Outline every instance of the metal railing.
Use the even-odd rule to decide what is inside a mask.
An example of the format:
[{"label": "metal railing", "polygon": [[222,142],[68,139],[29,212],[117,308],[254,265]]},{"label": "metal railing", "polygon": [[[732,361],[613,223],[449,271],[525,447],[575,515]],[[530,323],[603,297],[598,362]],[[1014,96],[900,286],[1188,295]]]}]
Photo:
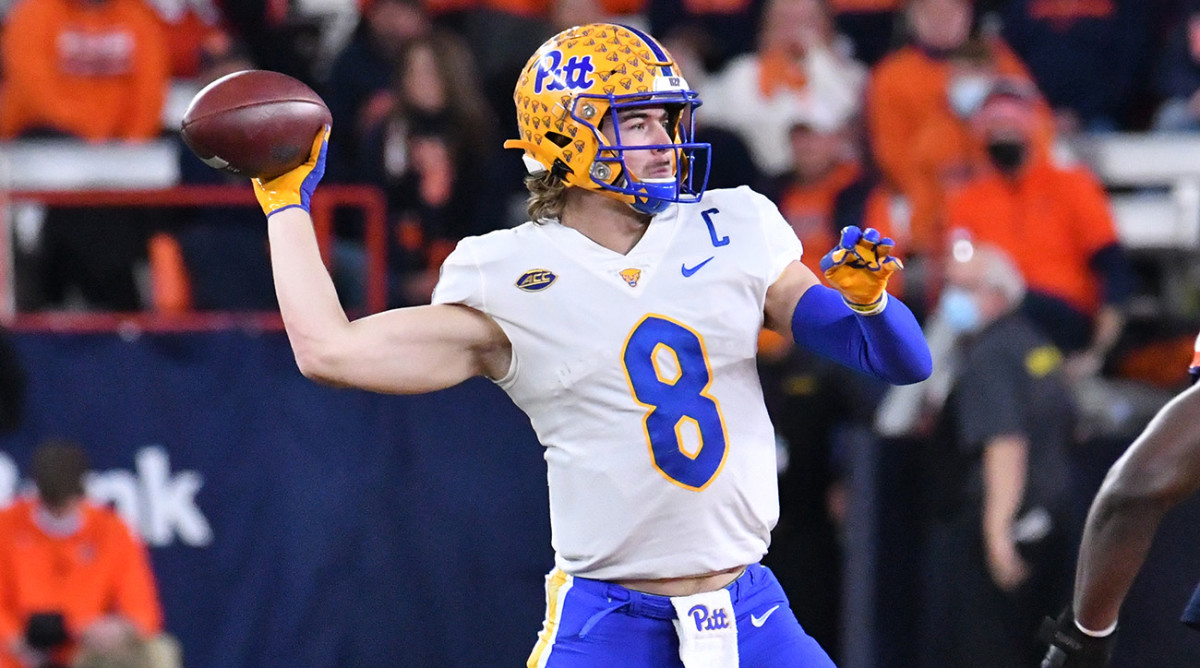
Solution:
[{"label": "metal railing", "polygon": [[[9,328],[17,330],[116,331],[196,331],[246,327],[258,329],[277,329],[283,326],[277,312],[206,312],[164,313],[145,311],[123,313],[59,311],[19,312],[16,307],[15,291],[13,216],[14,205],[31,202],[51,207],[160,207],[259,206],[249,185],[196,185],[160,189],[48,190],[24,190],[0,191],[0,317]],[[362,212],[365,251],[367,256],[365,310],[370,313],[384,310],[387,302],[387,252],[386,203],[382,193],[373,186],[347,185],[326,185],[316,192],[311,203],[311,212],[322,256],[327,267],[333,268],[333,216],[338,208],[355,208]]]}]

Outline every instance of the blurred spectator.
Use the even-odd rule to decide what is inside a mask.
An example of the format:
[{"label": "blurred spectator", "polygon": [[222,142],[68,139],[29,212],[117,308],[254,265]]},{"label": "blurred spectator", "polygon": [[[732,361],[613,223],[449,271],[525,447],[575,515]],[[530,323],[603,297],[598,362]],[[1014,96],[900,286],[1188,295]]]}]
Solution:
[{"label": "blurred spectator", "polygon": [[161,129],[161,116],[169,72],[168,53],[163,30],[155,14],[140,0],[24,0],[11,11],[4,25],[2,53],[5,92],[0,98],[0,139],[31,135],[73,136],[92,141],[123,140],[145,140],[158,136]]},{"label": "blurred spectator", "polygon": [[830,4],[835,17],[835,23],[838,31],[846,35],[854,45],[853,57],[871,67],[895,47],[896,22],[902,17],[905,0],[830,0]]},{"label": "blurred spectator", "polygon": [[[484,98],[497,115],[505,120],[505,127],[516,127],[516,117],[512,102],[514,85],[531,54],[539,48],[544,40],[557,32],[553,24],[556,0],[424,0],[424,5],[437,26],[462,37],[474,58],[476,80],[480,82]],[[629,4],[628,0],[595,0],[596,9],[607,15],[622,14],[622,10],[612,8],[616,5]],[[574,11],[567,6],[565,14],[570,15]]]},{"label": "blurred spectator", "polygon": [[356,182],[364,180],[369,176],[355,171],[359,159],[355,151],[361,144],[366,128],[377,124],[391,107],[391,85],[405,47],[411,40],[427,36],[432,26],[419,0],[374,0],[363,12],[360,22],[350,40],[334,60],[328,78],[321,87],[323,98],[331,110],[334,136],[327,157],[328,178],[333,182]]},{"label": "blurred spectator", "polygon": [[647,0],[645,12],[649,20],[651,34],[665,36],[682,31],[694,33],[705,69],[711,72],[722,69],[733,57],[754,51],[756,36],[760,31],[759,20],[765,0]]},{"label": "blurred spectator", "polygon": [[794,160],[792,170],[783,178],[773,199],[777,201],[782,214],[795,231],[805,250],[802,261],[819,276],[823,274],[819,264],[822,254],[835,246],[840,237],[839,231],[846,225],[862,225],[865,202],[870,185],[854,149],[847,120],[819,105],[811,108],[810,113],[795,118],[789,134],[789,143]]},{"label": "blurred spectator", "polygon": [[[872,69],[866,104],[869,137],[874,159],[890,187],[910,199],[909,234],[911,238],[906,264],[921,257],[940,258],[944,227],[935,199],[928,196],[929,187],[928,160],[914,150],[922,133],[927,133],[924,141],[945,140],[936,133],[963,124],[951,102],[952,75],[964,60],[964,47],[972,37],[972,7],[969,0],[911,0],[906,11],[907,26],[911,36],[911,42],[884,58]],[[1006,75],[1027,75],[1024,65],[999,38],[981,34],[978,38],[988,58],[972,57],[976,61],[989,62],[994,71]]]},{"label": "blurred spectator", "polygon": [[[268,257],[266,230],[257,211],[249,207],[208,207],[185,208],[170,229],[161,230],[151,237],[148,249],[155,309],[161,312],[177,312],[191,310],[273,310],[277,308]],[[236,71],[253,69],[255,65],[244,48],[223,33],[212,36],[202,45],[198,79],[203,85]],[[187,185],[246,185],[245,179],[212,169],[181,144],[179,152],[181,183]]]},{"label": "blurred spectator", "polygon": [[[4,94],[0,98],[0,138],[31,137],[69,137],[95,142],[119,140],[146,140],[159,136],[169,71],[167,48],[160,21],[142,0],[23,0],[10,12],[3,33]],[[137,310],[142,303],[133,268],[145,255],[145,234],[140,222],[143,213],[114,208],[92,210],[48,209],[39,245],[31,303],[21,305],[33,309],[50,304],[77,304],[124,311]]]},{"label": "blurred spectator", "polygon": [[314,83],[314,66],[320,55],[322,19],[300,11],[302,5],[309,4],[292,0],[218,0],[219,6],[229,30],[235,39],[246,45],[251,57],[261,68],[281,72],[298,78],[310,84]]},{"label": "blurred spectator", "polygon": [[1148,34],[1146,2],[1142,0],[1106,0],[1102,2],[1069,2],[1050,0],[1011,0],[1003,12],[1003,35],[1031,71],[1034,79],[1058,117],[1058,132],[1117,130],[1123,125],[1139,80],[1146,77]]},{"label": "blurred spectator", "polygon": [[52,439],[36,447],[31,468],[37,489],[36,497],[20,499],[0,513],[0,649],[0,665],[4,668],[37,668],[68,665],[78,655],[123,653],[130,644],[145,652],[145,643],[162,634],[162,617],[156,587],[145,548],[114,511],[91,503],[84,495],[84,476],[87,470],[86,454],[77,443]]},{"label": "blurred spectator", "polygon": [[645,22],[641,15],[643,0],[552,0],[548,12],[553,29],[561,30],[580,25],[603,22],[637,26]]},{"label": "blurred spectator", "polygon": [[[865,425],[884,386],[877,381],[854,372],[804,350],[792,347],[776,334],[766,329],[759,342],[768,337],[774,344],[760,345],[758,367],[767,408],[777,433],[780,515],[772,534],[773,549],[762,560],[775,573],[792,603],[793,610],[803,627],[837,662],[842,638],[843,555],[842,538],[849,500],[846,478],[850,466],[846,443],[857,426]],[[820,250],[814,247],[805,253],[820,254]]]},{"label": "blurred spectator", "polygon": [[806,113],[809,107],[826,107],[830,115],[839,118],[853,117],[859,110],[866,69],[842,51],[824,0],[769,0],[764,12],[757,51],[737,57],[709,81],[705,89],[705,123],[731,129],[743,139],[761,171],[768,176],[779,176],[792,164],[787,135],[795,113]]},{"label": "blurred spectator", "polygon": [[1068,370],[1073,377],[1094,376],[1117,341],[1125,324],[1121,307],[1132,291],[1132,271],[1117,237],[1107,195],[1095,177],[1083,168],[1061,168],[1052,163],[1049,146],[1036,136],[1036,91],[1026,83],[1002,80],[993,87],[973,121],[987,149],[989,164],[986,171],[966,184],[948,203],[951,228],[965,232],[973,241],[995,245],[1011,255],[1030,286],[1023,311],[1069,356]]},{"label": "blurred spectator", "polygon": [[[427,303],[441,263],[461,237],[480,232],[479,189],[495,147],[495,128],[474,74],[471,55],[461,41],[445,33],[410,41],[403,51],[387,115],[365,128],[364,143],[358,149],[366,162],[360,173],[373,175],[370,180],[385,190],[393,233],[389,264],[400,285],[393,299],[405,304]],[[339,257],[339,263],[348,260],[347,270],[357,265],[350,257]]]},{"label": "blurred spectator", "polygon": [[173,77],[191,79],[198,76],[204,41],[224,32],[222,15],[213,0],[146,0],[156,11],[166,35],[170,61],[170,73]]},{"label": "blurred spectator", "polygon": [[[737,133],[711,123],[707,113],[713,106],[708,104],[694,116],[696,142],[710,144],[712,159],[708,161],[707,189],[731,188],[743,185],[760,187],[762,176],[746,144]],[[691,30],[681,30],[660,41],[671,55],[693,89],[699,91],[702,99],[706,99],[708,76],[702,61],[697,33]],[[695,177],[697,184],[704,181],[704,164],[696,164]],[[702,157],[696,162],[706,159]]]},{"label": "blurred spectator", "polygon": [[959,337],[950,358],[938,362],[952,368],[952,382],[930,443],[926,471],[933,475],[926,491],[932,512],[928,534],[921,666],[932,668],[1010,668],[1037,665],[1036,628],[1043,615],[1069,592],[1073,567],[1074,522],[1070,514],[1068,451],[1075,417],[1062,372],[1062,355],[1019,311],[1024,286],[1020,271],[1007,255],[991,245],[955,244],[938,315]]},{"label": "blurred spectator", "polygon": [[1157,80],[1157,92],[1164,100],[1155,115],[1153,125],[1155,130],[1168,131],[1194,131],[1200,129],[1200,2],[1191,1],[1185,16],[1172,31],[1158,65]]}]

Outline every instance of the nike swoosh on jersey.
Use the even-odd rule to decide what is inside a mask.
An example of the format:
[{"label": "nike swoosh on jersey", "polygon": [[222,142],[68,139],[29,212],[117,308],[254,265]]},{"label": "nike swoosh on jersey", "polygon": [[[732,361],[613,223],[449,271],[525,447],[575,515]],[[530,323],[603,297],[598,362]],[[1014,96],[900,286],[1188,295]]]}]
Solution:
[{"label": "nike swoosh on jersey", "polygon": [[762,627],[770,616],[781,606],[778,604],[768,610],[760,617],[758,617],[752,614],[750,618],[751,622],[754,627]]},{"label": "nike swoosh on jersey", "polygon": [[712,260],[716,256],[710,256],[710,257],[698,264],[690,268],[686,266],[686,264],[681,265],[681,272],[684,277],[690,277],[698,271],[705,265]]}]

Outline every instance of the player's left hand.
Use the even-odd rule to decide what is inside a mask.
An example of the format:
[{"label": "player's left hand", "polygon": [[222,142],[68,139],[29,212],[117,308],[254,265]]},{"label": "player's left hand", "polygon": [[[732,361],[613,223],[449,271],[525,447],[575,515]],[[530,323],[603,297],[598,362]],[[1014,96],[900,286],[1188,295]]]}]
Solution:
[{"label": "player's left hand", "polygon": [[1043,621],[1039,637],[1050,645],[1040,668],[1104,668],[1108,665],[1115,641],[1116,631],[1100,639],[1083,633],[1076,625],[1073,610],[1069,606],[1055,619],[1047,618]]},{"label": "player's left hand", "polygon": [[315,138],[307,161],[289,172],[265,182],[258,178],[251,179],[256,197],[264,212],[268,217],[274,213],[292,207],[299,207],[308,213],[312,196],[325,171],[325,162],[331,128],[327,124]]},{"label": "player's left hand", "polygon": [[884,237],[872,227],[862,231],[856,226],[848,226],[842,229],[840,242],[821,259],[820,265],[825,277],[841,294],[848,306],[860,314],[868,315],[880,312],[885,304],[887,283],[892,273],[903,268],[902,262],[890,255],[895,245],[892,239]]}]

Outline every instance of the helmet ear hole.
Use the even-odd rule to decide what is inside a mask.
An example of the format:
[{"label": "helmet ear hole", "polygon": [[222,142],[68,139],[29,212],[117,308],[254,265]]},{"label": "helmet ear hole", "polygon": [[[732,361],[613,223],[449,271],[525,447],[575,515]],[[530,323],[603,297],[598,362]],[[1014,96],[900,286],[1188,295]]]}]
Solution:
[{"label": "helmet ear hole", "polygon": [[555,159],[554,163],[551,169],[551,174],[561,181],[565,181],[568,175],[572,173],[571,168],[560,159]]},{"label": "helmet ear hole", "polygon": [[571,143],[571,139],[566,135],[556,132],[547,132],[544,137],[560,148],[564,148]]}]

